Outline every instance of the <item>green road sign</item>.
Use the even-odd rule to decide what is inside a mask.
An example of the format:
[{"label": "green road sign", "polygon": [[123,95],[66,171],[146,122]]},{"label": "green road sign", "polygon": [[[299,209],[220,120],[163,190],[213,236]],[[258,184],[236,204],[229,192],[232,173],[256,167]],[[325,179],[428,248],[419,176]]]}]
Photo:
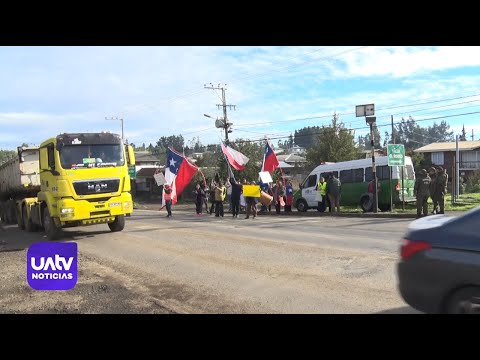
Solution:
[{"label": "green road sign", "polygon": [[129,175],[131,179],[136,179],[136,171],[135,166],[129,166]]},{"label": "green road sign", "polygon": [[388,166],[405,166],[405,149],[403,144],[389,144],[387,148],[388,162]]}]

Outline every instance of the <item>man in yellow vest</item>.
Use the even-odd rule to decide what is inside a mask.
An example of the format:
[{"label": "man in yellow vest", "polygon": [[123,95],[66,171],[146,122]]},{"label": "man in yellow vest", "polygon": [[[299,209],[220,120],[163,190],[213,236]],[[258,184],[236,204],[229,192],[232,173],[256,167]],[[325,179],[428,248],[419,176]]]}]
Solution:
[{"label": "man in yellow vest", "polygon": [[316,189],[319,196],[320,194],[322,201],[320,202],[319,200],[318,205],[318,211],[323,213],[326,209],[327,202],[326,189],[326,183],[324,177],[320,177],[320,181],[317,184]]}]

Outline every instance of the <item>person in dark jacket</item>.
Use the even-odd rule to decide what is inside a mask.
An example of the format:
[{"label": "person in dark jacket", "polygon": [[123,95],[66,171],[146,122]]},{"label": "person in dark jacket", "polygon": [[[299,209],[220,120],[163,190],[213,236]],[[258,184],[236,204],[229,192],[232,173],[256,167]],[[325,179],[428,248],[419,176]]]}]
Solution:
[{"label": "person in dark jacket", "polygon": [[233,218],[238,218],[238,216],[240,212],[240,196],[242,192],[242,184],[238,181],[237,181],[233,178],[231,178],[230,183],[231,183],[232,191],[231,195],[232,209],[232,214]]},{"label": "person in dark jacket", "polygon": [[202,212],[203,202],[204,197],[205,199],[205,193],[203,189],[202,188],[200,183],[198,183],[194,191],[194,195],[196,206],[196,212],[197,216],[200,216]]},{"label": "person in dark jacket", "polygon": [[414,195],[416,196],[417,210],[417,218],[420,218],[422,215],[422,208],[423,210],[423,216],[428,216],[428,199],[430,195],[430,188],[431,180],[427,173],[426,169],[422,169],[419,175],[416,179],[414,187]]},{"label": "person in dark jacket", "polygon": [[330,203],[333,209],[333,212],[340,212],[340,206],[341,188],[341,184],[340,180],[336,177],[334,173],[331,173],[329,179],[327,182],[326,191],[327,196],[329,197]]},{"label": "person in dark jacket", "polygon": [[436,175],[436,169],[432,166],[429,170],[428,174],[431,180],[430,187],[430,197],[432,200],[433,205],[432,214],[436,214],[438,210],[438,200],[436,196],[435,195]]},{"label": "person in dark jacket", "polygon": [[438,167],[437,170],[437,174],[435,182],[435,196],[439,206],[439,211],[435,212],[438,214],[444,214],[444,198],[447,192],[448,175],[442,167]]}]

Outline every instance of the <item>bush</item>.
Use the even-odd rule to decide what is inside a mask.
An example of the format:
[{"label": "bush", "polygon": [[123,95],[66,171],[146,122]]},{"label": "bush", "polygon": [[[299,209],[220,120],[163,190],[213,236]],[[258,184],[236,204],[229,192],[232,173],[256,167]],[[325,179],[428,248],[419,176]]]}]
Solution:
[{"label": "bush", "polygon": [[472,175],[468,177],[466,181],[465,188],[465,192],[470,193],[475,193],[480,192],[480,170],[475,170]]}]

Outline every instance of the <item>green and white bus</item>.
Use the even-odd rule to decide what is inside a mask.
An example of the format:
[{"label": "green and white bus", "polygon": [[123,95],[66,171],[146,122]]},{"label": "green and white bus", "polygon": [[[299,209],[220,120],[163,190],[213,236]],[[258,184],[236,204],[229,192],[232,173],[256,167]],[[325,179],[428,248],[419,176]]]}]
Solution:
[{"label": "green and white bus", "polygon": [[[358,205],[364,208],[369,200],[368,191],[368,184],[372,179],[372,162],[371,158],[334,163],[323,164],[316,167],[307,177],[300,186],[300,189],[295,192],[293,202],[298,211],[304,212],[309,209],[318,207],[316,185],[322,175],[326,180],[329,173],[334,173],[340,180],[342,185],[341,192],[340,206],[345,205]],[[403,190],[405,202],[414,202],[415,198],[413,192],[415,181],[415,175],[412,161],[410,157],[405,156],[404,179],[404,186],[402,190],[401,171],[403,167],[396,166],[388,167],[388,159],[386,156],[376,157],[376,168],[380,191],[378,197],[379,209],[387,212],[390,208],[390,189],[393,189],[393,204],[399,204],[402,200],[402,192]],[[389,186],[390,172],[390,168],[392,168],[392,178],[391,187]]]}]

